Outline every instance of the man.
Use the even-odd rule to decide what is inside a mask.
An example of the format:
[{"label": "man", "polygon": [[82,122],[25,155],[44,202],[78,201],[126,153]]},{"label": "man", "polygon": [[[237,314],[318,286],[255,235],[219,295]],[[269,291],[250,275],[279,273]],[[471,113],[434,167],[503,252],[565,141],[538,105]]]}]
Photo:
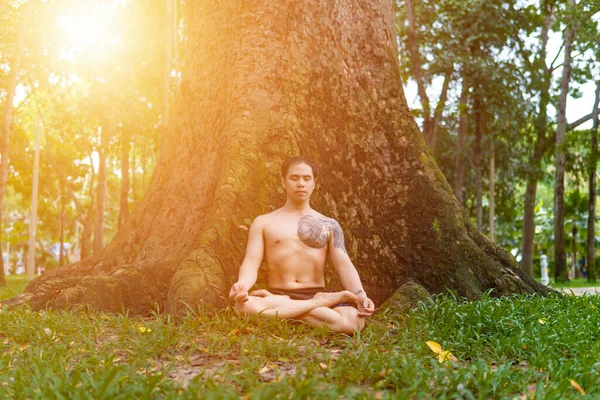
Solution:
[{"label": "man", "polygon": [[[256,217],[250,228],[245,258],[240,268],[238,281],[231,287],[229,296],[235,303],[235,308],[243,313],[254,314],[258,313],[279,318],[301,320],[312,326],[326,325],[336,332],[350,334],[360,331],[364,326],[364,318],[374,313],[374,305],[365,292],[358,274],[345,249],[343,232],[338,222],[319,213],[311,208],[309,202],[318,174],[318,168],[315,163],[302,157],[295,157],[285,161],[282,167],[282,182],[287,198],[284,206],[270,213]],[[324,288],[324,268],[328,255],[339,276],[342,284],[347,290],[331,293]],[[263,260],[263,254],[267,265],[269,290],[256,290],[248,295],[248,291],[256,282],[258,270]]]}]

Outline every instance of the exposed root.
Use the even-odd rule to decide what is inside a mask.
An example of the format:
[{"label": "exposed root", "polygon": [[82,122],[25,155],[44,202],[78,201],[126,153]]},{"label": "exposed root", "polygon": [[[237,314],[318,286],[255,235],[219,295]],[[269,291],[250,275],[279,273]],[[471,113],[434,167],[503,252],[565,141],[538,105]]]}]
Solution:
[{"label": "exposed root", "polygon": [[216,259],[203,249],[199,249],[194,251],[179,264],[171,280],[168,292],[167,305],[167,312],[173,314],[177,314],[183,311],[189,306],[194,306],[200,304],[207,304],[212,306],[221,307],[226,306],[226,302],[224,282],[226,282],[223,269]]}]

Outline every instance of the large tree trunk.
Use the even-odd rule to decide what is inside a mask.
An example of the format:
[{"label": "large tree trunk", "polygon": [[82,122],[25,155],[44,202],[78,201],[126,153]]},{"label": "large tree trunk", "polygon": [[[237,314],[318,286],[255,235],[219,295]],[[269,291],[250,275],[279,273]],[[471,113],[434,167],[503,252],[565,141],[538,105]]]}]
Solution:
[{"label": "large tree trunk", "polygon": [[35,308],[49,306],[65,308],[87,305],[97,309],[146,314],[157,308],[173,312],[203,302],[218,306],[225,304],[224,295],[237,276],[252,219],[283,204],[278,167],[285,158],[301,153],[314,158],[323,168],[313,207],[338,220],[345,229],[349,253],[358,268],[367,291],[378,304],[390,297],[399,286],[412,280],[434,294],[453,289],[460,295],[475,299],[490,288],[493,295],[548,291],[520,271],[509,253],[490,242],[471,223],[428,151],[405,100],[398,70],[392,3],[387,1],[334,3],[295,0],[275,2],[269,1],[188,2],[189,38],[180,96],[175,103],[172,123],[148,192],[103,252],[79,263],[48,272],[27,287],[25,296]]},{"label": "large tree trunk", "polygon": [[593,125],[590,131],[591,139],[591,144],[590,165],[588,191],[589,191],[588,213],[587,230],[587,251],[588,281],[596,283],[595,247],[595,220],[596,212],[595,208],[596,200],[596,174],[598,158],[598,140],[597,136],[599,124],[599,117],[598,108],[600,104],[600,79],[597,83],[595,95],[595,101],[593,111]]},{"label": "large tree trunk", "polygon": [[[564,214],[564,178],[565,158],[564,143],[566,131],[566,106],[571,76],[571,49],[574,36],[574,27],[570,26],[565,30],[564,43],[564,53],[563,70],[560,83],[560,91],[558,109],[556,140],[556,163],[554,197],[554,246],[555,268],[555,277],[556,281],[569,281],[567,270],[565,255]],[[576,5],[575,0],[569,0],[568,3],[571,9]]]}]

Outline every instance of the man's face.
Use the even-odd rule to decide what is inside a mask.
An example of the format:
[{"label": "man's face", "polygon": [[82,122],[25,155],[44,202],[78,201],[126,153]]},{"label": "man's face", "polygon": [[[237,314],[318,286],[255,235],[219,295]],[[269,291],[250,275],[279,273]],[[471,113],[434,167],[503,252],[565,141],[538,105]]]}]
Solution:
[{"label": "man's face", "polygon": [[282,184],[286,191],[286,194],[289,199],[299,202],[306,201],[310,198],[315,186],[315,180],[312,168],[308,165],[304,163],[300,163],[291,166],[288,171],[285,179],[282,179]]}]

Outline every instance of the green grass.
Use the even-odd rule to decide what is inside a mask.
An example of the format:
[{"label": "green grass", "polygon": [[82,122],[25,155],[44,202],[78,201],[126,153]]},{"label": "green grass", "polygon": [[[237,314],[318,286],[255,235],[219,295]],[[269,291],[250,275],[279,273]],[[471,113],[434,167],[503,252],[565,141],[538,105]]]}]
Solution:
[{"label": "green grass", "polygon": [[[93,312],[75,313],[56,311],[34,312],[27,308],[0,309],[0,398],[77,399],[159,398],[174,399],[302,398],[335,399],[341,398],[492,399],[532,398],[537,399],[580,398],[570,379],[579,384],[592,399],[600,396],[600,296],[560,297],[517,296],[501,299],[485,298],[475,303],[444,295],[429,305],[423,305],[398,321],[382,314],[359,335],[351,337],[259,317],[241,317],[230,309],[214,312],[191,313],[179,321],[163,316],[144,318]],[[457,361],[440,362],[425,341],[435,341],[455,356]]]},{"label": "green grass", "polygon": [[556,282],[553,280],[550,281],[549,286],[556,288],[573,288],[594,287],[600,287],[600,279],[597,280],[596,283],[592,283],[588,282],[587,278],[577,278],[569,280],[568,282]]}]

